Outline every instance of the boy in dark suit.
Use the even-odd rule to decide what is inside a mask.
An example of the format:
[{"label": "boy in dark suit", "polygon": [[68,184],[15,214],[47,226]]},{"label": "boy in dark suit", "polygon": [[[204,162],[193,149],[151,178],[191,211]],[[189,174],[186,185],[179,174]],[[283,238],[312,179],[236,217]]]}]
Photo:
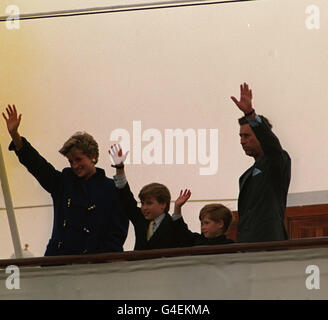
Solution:
[{"label": "boy in dark suit", "polygon": [[124,163],[127,153],[123,156],[121,146],[113,145],[109,151],[115,165],[111,166],[116,168],[116,173],[114,179],[120,201],[124,211],[134,226],[135,232],[135,245],[134,250],[145,250],[180,247],[180,239],[178,233],[176,232],[177,228],[175,223],[169,212],[171,198],[170,193],[167,187],[158,183],[152,183],[147,185],[142,188],[138,196],[141,202],[141,208],[138,207],[125,176]]},{"label": "boy in dark suit", "polygon": [[229,227],[232,221],[232,212],[228,208],[221,204],[216,203],[205,205],[200,212],[199,217],[201,224],[201,234],[190,231],[187,225],[184,221],[181,214],[181,208],[188,199],[190,198],[191,194],[190,190],[180,191],[180,195],[176,201],[173,217],[178,219],[174,222],[178,228],[178,232],[183,239],[183,246],[210,245],[227,244],[235,242],[232,240],[227,238],[225,234]]}]

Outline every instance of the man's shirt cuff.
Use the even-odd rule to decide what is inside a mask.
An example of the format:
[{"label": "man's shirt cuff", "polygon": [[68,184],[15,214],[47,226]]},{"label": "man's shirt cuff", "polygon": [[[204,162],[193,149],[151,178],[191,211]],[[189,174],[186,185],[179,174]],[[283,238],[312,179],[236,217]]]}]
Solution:
[{"label": "man's shirt cuff", "polygon": [[251,127],[255,127],[259,126],[262,122],[262,120],[259,115],[255,114],[255,117],[253,118],[248,118],[248,121]]}]

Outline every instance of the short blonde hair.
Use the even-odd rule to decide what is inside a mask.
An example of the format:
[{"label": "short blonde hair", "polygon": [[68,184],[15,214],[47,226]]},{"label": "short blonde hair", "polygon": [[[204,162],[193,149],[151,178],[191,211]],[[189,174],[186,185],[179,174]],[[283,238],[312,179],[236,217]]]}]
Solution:
[{"label": "short blonde hair", "polygon": [[230,209],[229,209],[225,206],[221,204],[215,203],[211,204],[209,204],[204,206],[200,211],[199,218],[201,220],[207,217],[211,220],[217,222],[221,220],[223,221],[224,225],[222,229],[223,233],[225,233],[228,229],[232,221],[233,217],[233,215]]},{"label": "short blonde hair", "polygon": [[91,157],[95,159],[94,163],[98,163],[99,152],[99,148],[97,143],[93,137],[89,134],[85,132],[77,132],[69,138],[64,144],[62,148],[58,151],[63,155],[66,156],[71,150],[72,148],[76,148],[80,150],[87,156],[91,159]]},{"label": "short blonde hair", "polygon": [[151,183],[149,184],[144,186],[140,191],[138,196],[142,203],[145,200],[150,197],[154,197],[159,203],[165,203],[166,205],[166,209],[164,210],[167,214],[169,212],[170,206],[171,197],[170,193],[168,189],[165,185],[158,183]]}]

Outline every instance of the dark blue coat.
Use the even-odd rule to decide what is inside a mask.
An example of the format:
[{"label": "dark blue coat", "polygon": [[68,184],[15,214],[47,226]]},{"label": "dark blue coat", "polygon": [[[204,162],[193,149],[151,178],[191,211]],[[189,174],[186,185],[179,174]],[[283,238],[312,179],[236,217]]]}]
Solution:
[{"label": "dark blue coat", "polygon": [[58,171],[37,152],[25,138],[23,138],[23,147],[18,151],[15,150],[15,145],[11,143],[8,150],[14,150],[20,161],[38,181],[44,189],[50,193],[53,199],[54,211],[54,218],[52,235],[44,256],[64,255],[88,253],[114,252],[123,250],[123,245],[126,239],[128,230],[128,219],[122,211],[118,203],[117,193],[113,180],[106,177],[103,169],[97,168],[95,174],[87,180],[80,179],[73,172],[71,168],[64,168],[62,172]]}]

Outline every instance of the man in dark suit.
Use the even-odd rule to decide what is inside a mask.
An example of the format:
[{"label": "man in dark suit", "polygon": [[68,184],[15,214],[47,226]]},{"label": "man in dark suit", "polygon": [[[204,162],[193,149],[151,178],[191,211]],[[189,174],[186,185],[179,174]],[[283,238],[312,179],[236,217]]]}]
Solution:
[{"label": "man in dark suit", "polygon": [[242,147],[247,155],[253,157],[255,161],[253,165],[240,177],[239,182],[240,191],[238,201],[238,216],[239,214],[237,242],[259,242],[279,240],[284,240],[288,239],[284,221],[284,215],[286,207],[287,197],[291,174],[291,160],[287,152],[283,150],[278,139],[272,131],[272,126],[265,117],[257,115],[252,105],[252,91],[245,82],[241,87],[241,96],[239,101],[234,97],[230,97],[242,112],[246,115],[239,119],[240,129],[240,140]]}]

